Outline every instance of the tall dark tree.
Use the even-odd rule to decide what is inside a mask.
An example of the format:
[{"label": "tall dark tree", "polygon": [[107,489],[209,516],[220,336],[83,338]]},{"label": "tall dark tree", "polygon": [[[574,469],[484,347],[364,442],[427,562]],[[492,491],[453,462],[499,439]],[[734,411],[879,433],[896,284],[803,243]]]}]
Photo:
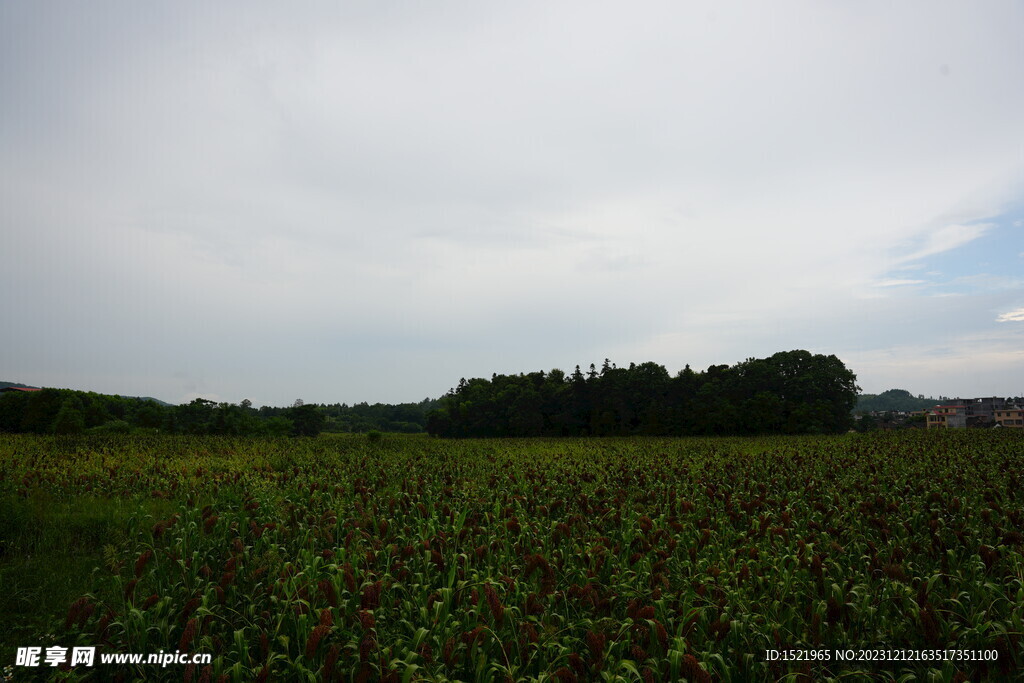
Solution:
[{"label": "tall dark tree", "polygon": [[296,405],[286,411],[286,417],[292,421],[292,434],[296,436],[316,436],[322,429],[325,421],[325,417],[315,404],[302,404]]},{"label": "tall dark tree", "polygon": [[85,421],[82,411],[81,401],[75,397],[70,396],[65,399],[54,420],[52,427],[52,432],[59,435],[76,434],[81,433],[85,428]]}]

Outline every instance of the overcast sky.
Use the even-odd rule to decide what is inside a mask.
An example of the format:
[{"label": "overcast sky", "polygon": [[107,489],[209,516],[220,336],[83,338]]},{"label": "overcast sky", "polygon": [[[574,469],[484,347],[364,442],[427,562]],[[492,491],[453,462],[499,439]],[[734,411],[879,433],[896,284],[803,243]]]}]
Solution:
[{"label": "overcast sky", "polygon": [[0,2],[0,380],[187,401],[195,397],[273,405],[307,402],[402,402],[440,396],[464,377],[652,360],[675,372],[801,348],[842,358],[867,393],[896,387],[931,396],[1024,394],[1024,3],[1018,2],[550,2],[24,2]]}]

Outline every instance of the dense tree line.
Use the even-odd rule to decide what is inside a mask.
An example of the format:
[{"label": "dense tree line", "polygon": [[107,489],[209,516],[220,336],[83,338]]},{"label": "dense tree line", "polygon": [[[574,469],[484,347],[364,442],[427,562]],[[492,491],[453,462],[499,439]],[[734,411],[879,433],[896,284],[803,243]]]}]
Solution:
[{"label": "dense tree line", "polygon": [[145,430],[169,433],[243,435],[282,435],[318,432],[323,420],[322,416],[311,416],[309,411],[290,410],[279,416],[264,417],[247,402],[240,405],[216,402],[200,398],[186,404],[170,406],[155,401],[64,389],[45,388],[34,392],[6,392],[0,395],[0,431],[15,432],[70,434],[86,432],[115,433]]},{"label": "dense tree line", "polygon": [[[323,430],[329,432],[345,432],[364,433],[372,431],[408,433],[424,433],[428,413],[439,405],[437,400],[425,399],[418,403],[386,404],[380,403],[370,404],[363,402],[352,405],[342,404],[321,404],[316,407],[324,417]],[[259,411],[260,415],[267,417],[286,414],[289,409],[281,408],[261,407]]]},{"label": "dense tree line", "polygon": [[797,350],[777,353],[766,359],[750,359],[732,366],[717,364],[699,373],[687,367],[673,378],[663,366],[650,362],[619,368],[606,361],[599,371],[593,365],[583,374],[578,366],[570,376],[559,370],[515,375],[492,375],[492,379],[464,379],[440,401],[440,407],[428,415],[427,431],[434,435],[455,437],[629,435],[720,435],[834,433],[848,430],[857,396],[856,376],[836,357]]},{"label": "dense tree line", "polygon": [[763,359],[750,359],[732,366],[716,365],[697,373],[688,366],[673,377],[663,366],[650,362],[619,368],[606,361],[599,371],[593,364],[585,374],[577,367],[570,376],[559,370],[462,381],[442,399],[403,404],[304,404],[300,401],[287,408],[220,403],[200,398],[186,404],[172,406],[149,400],[62,389],[0,393],[0,431],[69,434],[88,432],[127,432],[145,430],[167,433],[284,436],[311,436],[323,431],[350,432],[421,432],[454,437],[521,436],[770,434],[843,432],[851,426],[850,412],[857,399],[856,377],[834,356],[813,355],[806,351],[788,351]]},{"label": "dense tree line", "polygon": [[437,406],[436,401],[394,405],[361,403],[353,406],[305,404],[300,400],[288,408],[266,407],[255,409],[247,399],[240,404],[227,403],[198,398],[186,404],[171,406],[155,401],[64,389],[48,388],[29,392],[5,392],[0,395],[0,431],[47,434],[108,433],[144,431],[190,434],[283,436],[314,436],[322,431],[353,432],[385,431],[402,432],[424,432],[427,412]]}]

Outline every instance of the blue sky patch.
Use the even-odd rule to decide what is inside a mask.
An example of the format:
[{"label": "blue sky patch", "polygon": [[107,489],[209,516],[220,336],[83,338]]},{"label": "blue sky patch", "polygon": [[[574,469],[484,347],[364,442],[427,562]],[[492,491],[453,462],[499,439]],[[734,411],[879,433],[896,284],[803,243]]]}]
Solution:
[{"label": "blue sky patch", "polygon": [[890,273],[895,280],[921,280],[920,286],[926,288],[931,295],[966,294],[1024,288],[1024,207],[1018,207],[994,220],[979,221],[978,224],[992,224],[982,235],[964,244],[939,253],[925,256]]}]

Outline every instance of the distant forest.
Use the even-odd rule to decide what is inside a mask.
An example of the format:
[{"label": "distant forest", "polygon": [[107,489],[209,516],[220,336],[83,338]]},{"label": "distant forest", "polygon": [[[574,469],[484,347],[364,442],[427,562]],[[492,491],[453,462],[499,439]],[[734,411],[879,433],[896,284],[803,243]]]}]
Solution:
[{"label": "distant forest", "polygon": [[0,431],[52,434],[156,432],[187,434],[293,436],[314,436],[322,431],[353,432],[383,431],[416,433],[425,431],[427,413],[439,404],[427,398],[423,402],[393,405],[360,403],[352,406],[341,404],[326,405],[304,404],[300,401],[288,408],[262,407],[256,410],[248,400],[240,404],[220,403],[200,398],[186,404],[172,406],[149,399],[130,398],[74,390],[47,388],[29,392],[13,391],[0,394]]},{"label": "distant forest", "polygon": [[492,375],[491,379],[464,379],[441,399],[401,404],[304,404],[300,401],[289,407],[253,407],[249,400],[236,404],[197,398],[189,403],[175,406],[152,400],[54,388],[0,393],[0,431],[52,434],[156,432],[178,434],[313,436],[321,432],[424,432],[443,437],[660,435],[727,435],[836,433],[848,430],[853,422],[851,413],[857,401],[856,377],[838,358],[795,350],[696,372],[688,366],[674,376],[653,361],[621,368],[606,360],[599,370],[592,363],[586,373],[578,367],[569,375],[559,370],[513,375]]},{"label": "distant forest", "polygon": [[687,366],[673,378],[663,366],[649,362],[620,369],[606,360],[599,371],[593,364],[585,374],[578,366],[570,376],[559,370],[463,380],[440,401],[440,407],[428,415],[427,430],[432,435],[451,437],[628,435],[726,435],[835,433],[847,431],[852,425],[851,411],[857,400],[856,376],[835,356],[815,355],[803,350],[777,353],[766,359],[750,359],[732,366],[716,364],[699,373]]}]

